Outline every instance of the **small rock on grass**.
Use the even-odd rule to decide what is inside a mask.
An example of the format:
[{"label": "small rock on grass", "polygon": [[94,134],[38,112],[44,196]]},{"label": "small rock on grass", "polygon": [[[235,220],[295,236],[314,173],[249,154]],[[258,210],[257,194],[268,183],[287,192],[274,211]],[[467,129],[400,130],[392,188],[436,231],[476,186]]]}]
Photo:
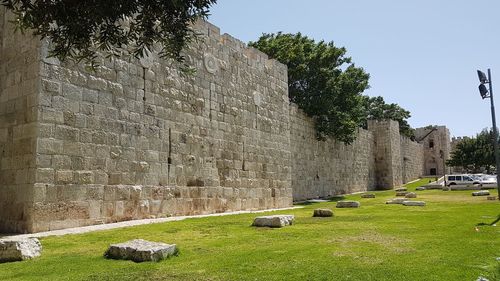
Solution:
[{"label": "small rock on grass", "polygon": [[417,187],[416,189],[417,191],[421,191],[426,190],[426,188],[422,186],[421,187]]},{"label": "small rock on grass", "polygon": [[479,190],[481,191],[472,192],[472,196],[486,196],[490,195],[490,192],[487,190]]},{"label": "small rock on grass", "polygon": [[329,209],[315,209],[313,215],[313,217],[332,217],[333,215],[333,211]]},{"label": "small rock on grass", "polygon": [[263,227],[280,228],[288,225],[292,225],[294,220],[294,216],[292,215],[272,215],[270,216],[263,216],[255,218],[254,221],[252,225],[258,227]]},{"label": "small rock on grass", "polygon": [[424,206],[427,204],[423,201],[404,201],[402,204],[405,206]]},{"label": "small rock on grass", "polygon": [[407,199],[405,198],[394,198],[385,202],[387,203],[385,204],[401,204],[405,201],[407,201]]},{"label": "small rock on grass", "polygon": [[405,187],[398,187],[400,188],[396,188],[395,191],[398,192],[407,191],[407,188]]},{"label": "small rock on grass", "polygon": [[42,250],[42,246],[37,238],[27,238],[25,239],[11,239],[0,240],[0,263],[7,262],[20,261],[32,259],[41,255]]},{"label": "small rock on grass", "polygon": [[156,262],[178,254],[178,250],[176,244],[168,244],[156,242],[147,241],[142,239],[135,239],[127,242],[116,244],[112,244],[105,253],[104,256],[110,259],[127,260],[131,260],[135,262],[155,261]]},{"label": "small rock on grass", "polygon": [[413,192],[408,192],[405,196],[405,198],[417,198],[417,194]]},{"label": "small rock on grass", "polygon": [[371,193],[366,193],[368,194],[363,194],[362,193],[361,198],[374,198],[376,197],[375,194]]},{"label": "small rock on grass", "polygon": [[340,201],[336,203],[336,208],[358,208],[360,207],[360,203],[357,201]]}]

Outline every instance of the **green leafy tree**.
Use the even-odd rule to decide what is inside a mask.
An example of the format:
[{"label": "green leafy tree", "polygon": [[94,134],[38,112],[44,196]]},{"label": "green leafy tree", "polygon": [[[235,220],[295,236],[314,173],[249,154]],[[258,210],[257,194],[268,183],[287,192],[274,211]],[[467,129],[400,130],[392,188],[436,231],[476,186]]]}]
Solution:
[{"label": "green leafy tree", "polygon": [[491,167],[495,166],[494,150],[492,141],[493,139],[493,134],[491,130],[489,131],[485,129],[473,138],[466,138],[459,142],[452,153],[451,158],[447,161],[447,165],[457,167],[461,167],[466,170],[474,172],[481,172],[481,168],[486,168],[490,173]]},{"label": "green leafy tree", "polygon": [[189,25],[199,18],[205,18],[208,14],[209,8],[217,0],[173,0],[169,1],[147,0],[124,1],[120,0],[88,0],[84,1],[62,0],[43,1],[23,0],[0,0],[1,3],[14,13],[16,26],[22,30],[32,30],[34,35],[50,39],[53,45],[48,55],[64,60],[84,61],[91,64],[96,62],[97,52],[101,52],[111,56],[127,53],[137,57],[141,57],[151,50],[154,43],[162,44],[161,57],[174,59],[180,62],[185,61],[180,51],[196,35]]},{"label": "green leafy tree", "polygon": [[399,122],[399,129],[401,134],[410,138],[414,140],[415,134],[414,136],[415,131],[408,123],[407,119],[411,117],[410,112],[404,109],[395,103],[387,104],[381,96],[373,97],[363,96],[364,115],[364,119],[362,121],[361,126],[365,128],[367,127],[367,120],[381,120],[390,119]]},{"label": "green leafy tree", "polygon": [[289,97],[291,101],[295,103],[308,115],[314,119],[318,139],[324,139],[327,135],[350,144],[355,138],[355,133],[363,117],[363,99],[361,93],[368,88],[369,75],[361,68],[357,67],[351,62],[351,58],[346,56],[346,49],[335,47],[332,41],[327,43],[323,41],[317,42],[299,33],[291,34],[279,33],[275,34],[263,34],[258,41],[249,43],[249,45],[258,49],[288,66],[288,75]]}]

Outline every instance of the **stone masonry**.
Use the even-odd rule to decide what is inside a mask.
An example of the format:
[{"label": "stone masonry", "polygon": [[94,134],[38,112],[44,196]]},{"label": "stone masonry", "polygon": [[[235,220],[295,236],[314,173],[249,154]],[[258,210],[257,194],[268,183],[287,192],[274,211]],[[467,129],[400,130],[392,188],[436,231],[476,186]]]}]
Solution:
[{"label": "stone masonry", "polygon": [[219,28],[202,21],[195,27],[204,38],[185,50],[187,61],[197,70],[193,76],[185,76],[171,63],[152,55],[144,59],[103,59],[99,68],[94,72],[46,57],[47,43],[13,32],[4,8],[0,8],[0,145],[2,154],[0,165],[0,232],[34,232],[144,218],[288,207],[293,201],[396,186],[421,175],[422,154],[420,145],[400,137],[397,125],[394,121],[372,123],[368,130],[359,129],[357,140],[351,146],[331,140],[316,141],[313,121],[288,102],[287,67],[226,34],[220,35]]}]

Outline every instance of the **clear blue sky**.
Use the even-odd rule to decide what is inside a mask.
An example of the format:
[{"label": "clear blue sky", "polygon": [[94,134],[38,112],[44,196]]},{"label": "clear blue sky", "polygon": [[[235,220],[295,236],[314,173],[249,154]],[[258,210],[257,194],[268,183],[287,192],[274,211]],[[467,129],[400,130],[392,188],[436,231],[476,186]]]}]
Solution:
[{"label": "clear blue sky", "polygon": [[355,63],[371,74],[370,87],[365,93],[371,96],[383,96],[386,102],[395,102],[412,112],[409,122],[414,128],[429,125],[446,125],[450,130],[452,136],[474,135],[484,128],[491,127],[490,100],[481,100],[477,89],[478,83],[476,69],[492,69],[493,90],[496,95],[496,105],[500,109],[500,0],[421,0],[417,1],[363,0],[340,1],[335,0],[219,0],[212,8],[209,21],[220,27],[222,33],[228,33],[245,42],[256,40],[261,34],[280,31],[293,33],[300,32],[317,40],[333,41],[338,46],[344,46]]}]

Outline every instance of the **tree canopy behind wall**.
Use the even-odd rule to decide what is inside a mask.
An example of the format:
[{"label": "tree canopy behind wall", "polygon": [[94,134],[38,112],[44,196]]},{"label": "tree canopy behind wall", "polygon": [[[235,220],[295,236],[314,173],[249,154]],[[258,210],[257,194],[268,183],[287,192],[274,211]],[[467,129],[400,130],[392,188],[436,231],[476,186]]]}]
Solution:
[{"label": "tree canopy behind wall", "polygon": [[461,167],[466,170],[472,172],[483,172],[482,169],[486,169],[488,173],[491,172],[491,168],[495,166],[495,161],[493,143],[493,135],[492,130],[485,129],[473,138],[465,138],[457,144],[451,155],[451,158],[447,161],[447,165],[457,167]]},{"label": "tree canopy behind wall", "polygon": [[22,30],[32,29],[34,34],[52,40],[52,47],[48,55],[64,60],[84,61],[91,64],[96,62],[96,52],[103,52],[109,56],[118,55],[123,55],[124,51],[136,57],[142,57],[151,49],[154,43],[159,43],[163,46],[160,55],[165,58],[171,58],[182,63],[184,59],[180,53],[182,49],[193,37],[194,33],[189,25],[199,18],[205,18],[208,14],[210,5],[216,4],[216,0],[172,0],[168,1],[154,0],[87,0],[83,1],[65,0],[42,1],[22,0],[0,0],[2,4],[14,13],[16,26]]},{"label": "tree canopy behind wall", "polygon": [[279,33],[275,34],[264,34],[255,42],[250,42],[249,45],[258,49],[288,66],[288,75],[289,97],[291,101],[295,103],[308,115],[314,119],[318,138],[323,140],[327,135],[344,142],[351,143],[355,138],[355,133],[363,117],[362,92],[368,88],[369,75],[361,68],[357,67],[351,62],[351,58],[346,56],[346,49],[335,47],[332,41],[327,43],[323,41],[317,42],[299,33],[295,34],[288,34]]}]

